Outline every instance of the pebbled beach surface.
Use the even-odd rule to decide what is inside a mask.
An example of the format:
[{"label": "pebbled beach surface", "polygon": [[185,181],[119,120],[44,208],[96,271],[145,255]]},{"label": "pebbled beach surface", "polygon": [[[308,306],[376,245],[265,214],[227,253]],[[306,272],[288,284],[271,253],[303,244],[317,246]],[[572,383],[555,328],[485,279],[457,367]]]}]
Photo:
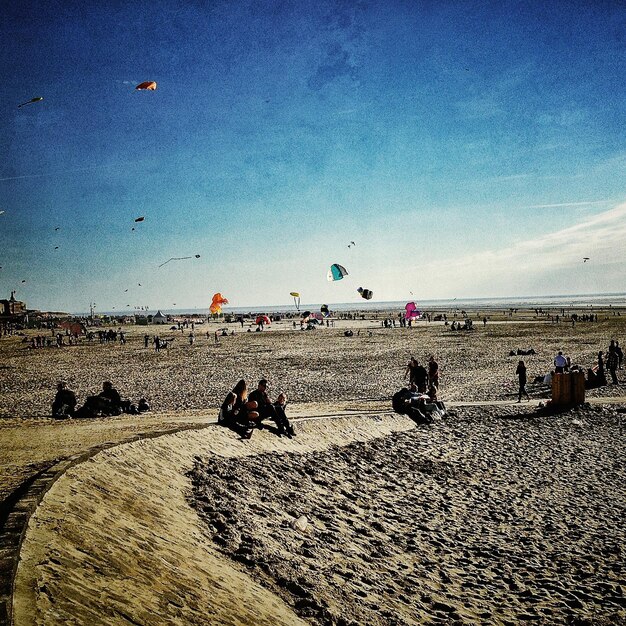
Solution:
[{"label": "pebbled beach surface", "polygon": [[281,597],[301,617],[313,624],[391,626],[410,624],[624,624],[626,620],[626,470],[621,415],[608,407],[583,408],[554,416],[542,416],[513,407],[474,409],[465,407],[441,423],[314,453],[277,452],[232,459],[213,457],[198,459],[190,474],[194,490],[188,501],[196,508],[216,549],[246,570],[251,577]]},{"label": "pebbled beach surface", "polygon": [[[97,344],[82,338],[80,345],[57,348],[31,349],[17,336],[0,338],[0,418],[48,418],[58,380],[65,380],[78,396],[79,403],[101,390],[102,382],[108,380],[135,403],[144,396],[156,412],[197,411],[217,407],[239,378],[245,378],[253,387],[260,378],[270,378],[275,393],[282,388],[293,403],[371,400],[387,400],[402,383],[406,364],[411,354],[424,364],[432,353],[440,365],[440,382],[444,399],[481,402],[516,399],[517,385],[515,371],[519,358],[524,359],[528,368],[529,392],[535,398],[548,398],[547,386],[531,384],[534,377],[551,371],[556,352],[563,349],[573,362],[587,368],[595,364],[599,350],[606,350],[610,339],[626,335],[626,317],[604,317],[598,323],[556,324],[524,319],[480,325],[477,321],[472,332],[452,332],[440,322],[420,322],[412,328],[383,329],[377,320],[337,321],[337,328],[320,328],[311,332],[292,331],[290,322],[278,322],[262,333],[243,333],[237,323],[227,326],[237,333],[214,342],[213,331],[221,325],[211,323],[195,333],[196,343],[188,345],[189,329],[182,333],[155,326],[127,328],[127,343]],[[174,339],[169,349],[158,352],[143,345],[143,333]],[[621,383],[616,389],[611,385],[590,391],[590,397],[621,395],[626,391],[624,371],[619,376]],[[510,350],[534,348],[536,355],[509,356]],[[356,333],[352,338],[343,336],[348,327]],[[27,331],[29,337],[37,331]]]}]

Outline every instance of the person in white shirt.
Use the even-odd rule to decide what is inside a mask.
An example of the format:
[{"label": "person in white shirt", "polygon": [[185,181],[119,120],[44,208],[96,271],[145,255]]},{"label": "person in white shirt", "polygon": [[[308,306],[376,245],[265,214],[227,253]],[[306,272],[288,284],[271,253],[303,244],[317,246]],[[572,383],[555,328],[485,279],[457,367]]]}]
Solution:
[{"label": "person in white shirt", "polygon": [[554,360],[555,369],[555,373],[563,373],[567,365],[567,360],[562,351],[559,351]]}]

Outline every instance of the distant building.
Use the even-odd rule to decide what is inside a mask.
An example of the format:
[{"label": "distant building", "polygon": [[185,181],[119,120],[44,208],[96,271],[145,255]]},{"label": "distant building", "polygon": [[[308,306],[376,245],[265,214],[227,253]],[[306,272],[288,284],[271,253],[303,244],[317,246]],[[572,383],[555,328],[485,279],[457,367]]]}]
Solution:
[{"label": "distant building", "polygon": [[168,319],[159,309],[156,314],[152,317],[152,323],[155,324],[166,324],[168,323]]},{"label": "distant building", "polygon": [[26,323],[28,318],[26,304],[23,302],[15,299],[15,292],[12,291],[9,299],[0,299],[0,332],[5,333],[5,334],[11,330],[17,325],[22,325]]}]

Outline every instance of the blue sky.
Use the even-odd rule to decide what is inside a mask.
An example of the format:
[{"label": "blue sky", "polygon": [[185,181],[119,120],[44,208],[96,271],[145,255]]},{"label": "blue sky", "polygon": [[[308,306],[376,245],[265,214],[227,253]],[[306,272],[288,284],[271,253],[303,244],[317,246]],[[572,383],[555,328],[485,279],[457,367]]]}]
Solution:
[{"label": "blue sky", "polygon": [[[99,309],[207,307],[214,292],[221,291],[236,307],[290,303],[289,291],[301,291],[303,302],[358,302],[357,286],[373,289],[375,300],[402,300],[412,291],[416,299],[623,291],[626,272],[626,88],[626,7],[619,2],[187,2],[29,2],[3,8],[0,30],[0,222],[0,289],[7,293],[12,289],[33,308],[81,311],[93,300]],[[343,281],[328,284],[325,271],[336,261],[351,272]],[[156,92],[136,92],[133,86],[149,79],[159,84]],[[202,257],[157,267],[167,258],[198,254]],[[45,100],[19,109],[16,105],[37,96]]]}]

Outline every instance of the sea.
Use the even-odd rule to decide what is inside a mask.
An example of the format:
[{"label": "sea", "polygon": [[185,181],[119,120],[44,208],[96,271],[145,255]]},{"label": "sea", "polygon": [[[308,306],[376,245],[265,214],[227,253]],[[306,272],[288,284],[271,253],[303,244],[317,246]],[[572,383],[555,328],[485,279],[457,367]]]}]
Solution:
[{"label": "sea", "polygon": [[[545,310],[562,308],[584,310],[611,308],[626,308],[626,293],[606,293],[602,294],[579,294],[486,298],[463,298],[422,300],[418,299],[394,301],[371,301],[361,300],[357,302],[337,303],[325,303],[332,312],[368,312],[403,311],[407,302],[414,301],[419,311],[435,312],[454,309],[463,310],[500,310],[541,308]],[[292,303],[263,306],[224,307],[222,312],[234,314],[261,313],[276,314],[293,313],[296,309]],[[177,309],[160,309],[165,314],[176,316],[193,315],[209,315],[209,308],[189,309],[181,308]],[[302,303],[298,309],[302,312],[307,311],[318,312],[323,303]]]}]

